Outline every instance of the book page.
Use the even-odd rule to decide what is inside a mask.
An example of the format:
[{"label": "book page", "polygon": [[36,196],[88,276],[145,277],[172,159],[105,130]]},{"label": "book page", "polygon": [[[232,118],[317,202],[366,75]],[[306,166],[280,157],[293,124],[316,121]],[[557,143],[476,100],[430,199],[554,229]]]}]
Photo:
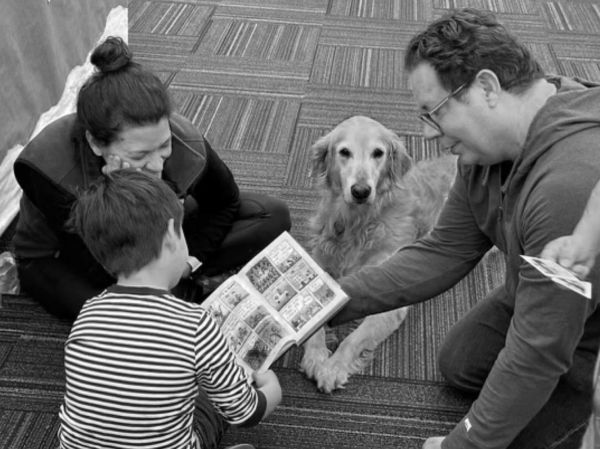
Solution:
[{"label": "book page", "polygon": [[339,286],[308,254],[288,233],[285,232],[241,269],[239,273],[226,281],[201,305],[210,311],[228,340],[232,350],[249,370],[265,370],[284,352],[293,344],[300,344],[337,312],[349,299]]},{"label": "book page", "polygon": [[254,289],[264,297],[268,308],[293,331],[296,344],[300,344],[337,312],[349,299],[339,286],[286,231],[242,269],[238,274],[250,288]]},{"label": "book page", "polygon": [[237,276],[233,276],[222,285],[201,305],[209,311],[221,329],[228,341],[230,349],[237,355],[239,361],[249,374],[253,371],[261,368],[266,369],[277,357],[282,351],[292,343],[292,332],[278,321],[270,313],[257,293],[244,287]]}]

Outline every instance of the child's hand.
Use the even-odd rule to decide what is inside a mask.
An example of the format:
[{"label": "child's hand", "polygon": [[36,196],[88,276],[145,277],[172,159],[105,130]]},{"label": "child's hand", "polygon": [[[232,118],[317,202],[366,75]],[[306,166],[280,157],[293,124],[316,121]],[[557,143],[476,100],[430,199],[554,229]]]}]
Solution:
[{"label": "child's hand", "polygon": [[272,370],[268,370],[262,373],[255,371],[252,374],[253,379],[257,389],[261,391],[265,396],[267,401],[267,407],[262,419],[264,419],[272,413],[282,400],[282,391],[278,379]]},{"label": "child's hand", "polygon": [[544,259],[548,259],[556,262],[565,267],[570,269],[582,278],[585,278],[589,273],[595,262],[595,252],[593,247],[589,243],[584,241],[581,237],[575,235],[571,235],[558,238],[548,243],[543,250],[540,257]]},{"label": "child's hand", "polygon": [[268,370],[264,372],[254,371],[252,374],[253,380],[257,388],[261,388],[266,385],[270,383],[276,382],[278,385],[278,380],[275,374],[272,370]]}]

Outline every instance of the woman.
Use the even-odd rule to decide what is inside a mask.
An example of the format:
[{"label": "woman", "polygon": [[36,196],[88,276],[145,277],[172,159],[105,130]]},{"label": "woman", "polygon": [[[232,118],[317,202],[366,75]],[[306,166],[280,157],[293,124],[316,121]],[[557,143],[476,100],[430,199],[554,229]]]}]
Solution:
[{"label": "woman", "polygon": [[291,228],[289,211],[283,202],[265,195],[240,192],[230,171],[193,124],[173,111],[166,88],[158,77],[132,60],[132,54],[122,39],[111,37],[94,50],[90,61],[99,70],[81,87],[77,102],[77,112],[51,123],[25,147],[14,166],[15,176],[23,191],[14,243],[21,287],[53,312],[75,318],[86,300],[98,294],[114,282],[114,278],[95,261],[79,237],[64,226],[77,193],[108,172],[122,168],[135,168],[163,179],[184,202],[186,213],[183,226],[192,259],[182,279],[186,279],[197,265],[195,258],[203,264],[194,273],[194,278],[205,286],[207,278],[234,268],[246,262],[282,232]]}]

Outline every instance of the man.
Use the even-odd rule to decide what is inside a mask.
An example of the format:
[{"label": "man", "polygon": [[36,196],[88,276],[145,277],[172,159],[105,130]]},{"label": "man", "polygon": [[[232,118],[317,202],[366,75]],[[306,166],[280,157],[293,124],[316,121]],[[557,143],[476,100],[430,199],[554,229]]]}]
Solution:
[{"label": "man", "polygon": [[523,261],[521,255],[539,256],[546,243],[572,232],[600,175],[600,87],[590,82],[546,75],[527,49],[490,13],[466,8],[438,19],[411,40],[405,53],[405,66],[416,103],[420,109],[424,135],[458,156],[458,174],[438,223],[430,235],[405,248],[380,265],[340,279],[341,286],[353,300],[332,321],[332,325],[430,299],[448,289],[465,277],[494,245],[506,254],[506,283],[488,294],[451,329],[438,356],[441,371],[451,385],[478,396],[467,414],[448,435],[429,438],[423,448],[465,449],[474,448],[571,448],[578,444],[591,410],[593,366],[600,342],[599,269],[591,270],[589,277],[595,293],[590,301],[553,283]]}]

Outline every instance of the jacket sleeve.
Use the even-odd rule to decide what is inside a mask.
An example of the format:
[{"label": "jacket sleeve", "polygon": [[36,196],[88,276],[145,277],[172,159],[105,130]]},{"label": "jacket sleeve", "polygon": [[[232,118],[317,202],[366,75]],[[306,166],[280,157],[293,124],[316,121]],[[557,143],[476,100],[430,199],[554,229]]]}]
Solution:
[{"label": "jacket sleeve", "polygon": [[[510,253],[508,263],[514,266],[518,273],[514,314],[507,334],[505,347],[500,353],[477,400],[473,404],[469,412],[442,443],[444,449],[492,448],[497,449],[506,448],[547,402],[562,375],[570,369],[574,353],[583,334],[586,321],[594,311],[598,302],[597,284],[599,267],[593,270],[589,278],[593,283],[594,296],[591,300],[558,285],[544,276],[533,267],[521,260],[519,254]],[[514,230],[521,236],[524,255],[538,256],[546,243],[560,236],[569,234],[584,210],[585,204],[597,175],[592,177],[585,175],[586,168],[582,166],[568,179],[569,190],[565,191],[565,179],[558,179],[540,184],[535,194],[529,196],[519,228]]]},{"label": "jacket sleeve", "polygon": [[411,245],[405,247],[380,265],[367,267],[356,273],[340,278],[338,282],[351,299],[347,306],[329,322],[332,326],[368,315],[387,311],[427,300],[451,288],[471,271],[492,246],[491,240],[479,228],[469,202],[465,180],[458,174],[436,225],[430,234]]},{"label": "jacket sleeve", "polygon": [[230,170],[211,147],[209,143],[205,140],[206,156],[206,165],[202,175],[192,186],[190,193],[199,206],[184,222],[184,231],[189,247],[190,254],[202,262],[206,262],[218,249],[233,225],[240,205],[239,189]]},{"label": "jacket sleeve", "polygon": [[14,239],[16,253],[22,257],[55,257],[58,251],[64,250],[65,240],[71,241],[72,237],[65,228],[75,196],[58,186],[46,176],[25,162],[17,160],[14,166],[15,177],[24,191],[20,203],[20,211],[19,222]]}]

